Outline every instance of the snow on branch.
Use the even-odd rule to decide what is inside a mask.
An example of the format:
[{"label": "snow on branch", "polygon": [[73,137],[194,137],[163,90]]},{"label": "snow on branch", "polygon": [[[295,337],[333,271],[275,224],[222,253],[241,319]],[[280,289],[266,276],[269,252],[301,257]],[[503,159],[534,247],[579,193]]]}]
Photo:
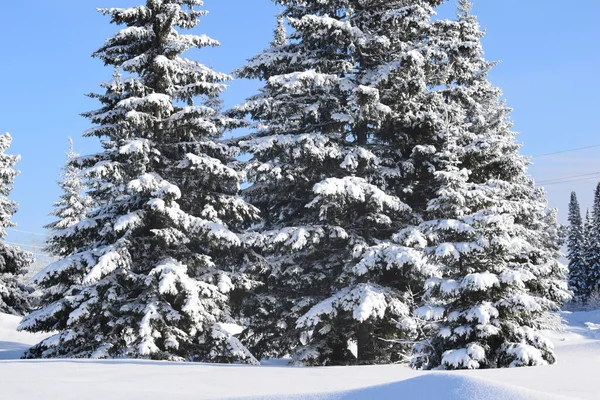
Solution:
[{"label": "snow on branch", "polygon": [[383,319],[387,311],[396,316],[408,316],[409,312],[409,308],[392,294],[390,289],[374,284],[359,284],[356,286],[343,289],[339,291],[333,296],[316,305],[312,308],[297,321],[297,326],[301,328],[314,327],[320,322],[324,316],[334,317],[341,312],[350,312],[355,320],[362,322],[372,319]]},{"label": "snow on branch", "polygon": [[310,203],[305,207],[312,207],[324,201],[336,201],[343,205],[350,203],[365,203],[373,206],[376,211],[381,211],[388,209],[395,211],[407,211],[411,209],[398,198],[387,194],[375,185],[368,183],[366,179],[352,176],[341,178],[329,178],[315,185],[313,190],[318,196]]}]

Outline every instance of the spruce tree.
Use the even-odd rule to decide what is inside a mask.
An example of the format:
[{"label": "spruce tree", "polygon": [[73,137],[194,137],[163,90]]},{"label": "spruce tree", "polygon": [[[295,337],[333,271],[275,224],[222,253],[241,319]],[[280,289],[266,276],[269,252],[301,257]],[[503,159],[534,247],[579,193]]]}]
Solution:
[{"label": "spruce tree", "polygon": [[426,195],[418,189],[415,176],[427,171],[428,165],[419,161],[429,150],[418,136],[428,136],[433,117],[427,108],[428,90],[439,84],[437,62],[430,61],[439,50],[428,44],[428,34],[434,9],[442,1],[365,3],[360,1],[336,2],[278,0],[293,31],[287,44],[279,40],[238,71],[239,77],[264,80],[263,89],[235,111],[251,116],[256,125],[253,135],[240,141],[240,147],[254,155],[248,166],[251,185],[245,192],[246,198],[263,212],[264,224],[261,228],[263,242],[258,244],[265,258],[250,271],[266,284],[246,300],[248,309],[258,311],[248,335],[250,343],[259,355],[280,356],[291,353],[295,362],[306,364],[344,364],[357,362],[348,349],[348,341],[358,341],[358,363],[394,362],[402,356],[400,347],[383,340],[397,336],[396,321],[407,317],[412,303],[411,286],[418,287],[423,274],[406,259],[396,258],[397,245],[388,251],[388,257],[374,257],[374,253],[390,246],[390,236],[417,218],[406,202],[419,205]]},{"label": "spruce tree", "polygon": [[286,45],[288,42],[287,37],[287,33],[285,25],[285,18],[280,14],[277,18],[277,26],[274,32],[274,38],[271,43],[271,47],[275,47],[282,46]]},{"label": "spruce tree", "polygon": [[584,230],[580,208],[575,192],[572,191],[569,206],[568,222],[569,221],[567,242],[568,250],[567,256],[569,261],[569,288],[573,291],[575,298],[579,301],[585,301],[587,296],[587,269],[584,255],[585,251],[584,244]]},{"label": "spruce tree", "polygon": [[240,126],[240,121],[223,116],[214,106],[229,77],[192,60],[180,57],[186,50],[217,46],[218,42],[204,35],[182,34],[180,30],[193,29],[204,14],[201,0],[148,0],[144,6],[101,9],[102,14],[110,16],[111,23],[126,26],[110,39],[93,55],[128,75],[103,84],[104,93],[91,96],[100,99],[102,109],[85,114],[96,126],[83,135],[100,137],[104,151],[79,159],[92,183],[91,198],[99,206],[72,228],[80,245],[73,253],[46,268],[36,279],[43,287],[68,286],[62,298],[47,303],[24,319],[19,329],[37,332],[59,331],[55,335],[30,349],[26,357],[126,357],[211,362],[256,361],[231,333],[228,324],[232,322],[228,298],[233,289],[251,285],[239,271],[246,262],[242,230],[257,217],[257,210],[238,197],[242,175],[236,168],[233,149],[218,140],[224,130]]},{"label": "spruce tree", "polygon": [[481,44],[482,33],[475,17],[470,14],[471,2],[460,0],[458,22],[438,21],[439,39],[454,44],[455,53],[450,53],[447,87],[439,88],[438,95],[446,108],[440,115],[446,126],[439,136],[446,137],[446,152],[439,152],[436,172],[437,196],[429,202],[425,220],[413,234],[424,260],[438,271],[426,284],[426,305],[416,311],[416,317],[434,322],[427,326],[429,338],[417,346],[413,363],[416,367],[457,369],[539,365],[555,362],[552,344],[539,333],[549,312],[558,310],[561,303],[569,298],[566,283],[566,269],[559,263],[561,239],[554,210],[548,210],[543,190],[536,188],[527,174],[527,160],[518,154],[519,147],[510,128],[509,111],[501,100],[501,92],[487,81],[487,74],[493,64],[484,60]]},{"label": "spruce tree", "polygon": [[592,294],[592,267],[596,261],[597,255],[595,246],[596,236],[596,232],[594,220],[589,210],[586,210],[586,214],[583,226],[583,236],[582,255],[584,267],[581,273],[580,290],[579,298],[583,304],[587,304]]},{"label": "spruce tree", "polygon": [[[22,315],[29,311],[30,305],[29,294],[30,290],[19,278],[26,273],[26,269],[33,261],[32,255],[14,246],[7,244],[4,240],[0,240],[0,313],[7,313],[17,315]],[[11,220],[17,209],[17,203],[7,198],[14,187],[14,179],[20,173],[13,168],[20,158],[16,155],[5,154],[12,144],[12,137],[7,133],[0,136],[0,239],[4,239],[7,233],[6,228],[17,226]]]},{"label": "spruce tree", "polygon": [[81,169],[77,165],[77,160],[79,156],[74,150],[73,140],[69,137],[69,149],[67,153],[67,161],[65,165],[62,169],[62,180],[58,183],[62,191],[60,198],[54,205],[55,208],[51,215],[58,219],[44,227],[52,232],[46,242],[46,251],[53,256],[62,257],[68,256],[76,248],[75,244],[72,240],[69,229],[75,226],[85,218],[87,211],[91,209],[93,204],[89,196],[85,193],[86,187],[83,178]]},{"label": "spruce tree", "polygon": [[587,293],[590,297],[593,293],[597,293],[600,283],[600,183],[598,183],[595,190],[592,212],[592,228],[588,238],[587,258],[588,268],[586,282],[587,280]]}]

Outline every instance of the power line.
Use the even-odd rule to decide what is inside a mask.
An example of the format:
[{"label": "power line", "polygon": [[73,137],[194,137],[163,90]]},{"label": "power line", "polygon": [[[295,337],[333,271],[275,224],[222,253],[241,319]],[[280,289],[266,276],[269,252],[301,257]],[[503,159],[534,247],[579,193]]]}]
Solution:
[{"label": "power line", "polygon": [[577,148],[566,150],[559,151],[548,153],[541,154],[530,156],[533,158],[548,156],[552,155],[578,151],[587,149],[600,147],[600,145],[590,145],[592,146],[588,146]]},{"label": "power line", "polygon": [[598,178],[600,178],[600,175],[596,176],[595,176],[583,178],[569,180],[556,182],[553,182],[545,184],[543,185],[546,186],[560,184],[573,182],[582,181]]},{"label": "power line", "polygon": [[573,178],[577,178],[586,177],[592,178],[595,177],[600,174],[600,170],[598,172],[576,175],[561,177],[562,178],[557,178],[545,180],[538,182],[538,184],[542,184],[557,183],[562,183],[559,181],[569,180]]},{"label": "power line", "polygon": [[6,228],[9,230],[21,233],[31,234],[34,235],[46,237],[49,235],[36,232],[29,231],[17,229],[15,228]]}]

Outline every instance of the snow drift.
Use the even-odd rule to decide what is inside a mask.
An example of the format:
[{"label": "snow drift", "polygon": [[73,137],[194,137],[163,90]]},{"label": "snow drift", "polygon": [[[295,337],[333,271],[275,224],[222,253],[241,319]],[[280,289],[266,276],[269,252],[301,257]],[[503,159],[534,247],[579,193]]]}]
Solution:
[{"label": "snow drift", "polygon": [[13,400],[129,398],[149,400],[171,398],[182,400],[212,399],[259,400],[285,399],[290,400],[361,400],[365,399],[474,400],[490,399],[517,400],[599,399],[600,393],[597,383],[597,368],[600,363],[600,310],[588,312],[562,313],[568,324],[563,332],[549,332],[549,336],[555,344],[559,362],[552,366],[507,369],[446,372],[421,372],[399,365],[352,367],[305,368],[286,367],[278,363],[267,363],[260,367],[236,365],[217,365],[126,360],[95,361],[91,360],[16,360],[25,350],[44,336],[16,332],[20,317],[0,315],[0,380],[2,397]]}]

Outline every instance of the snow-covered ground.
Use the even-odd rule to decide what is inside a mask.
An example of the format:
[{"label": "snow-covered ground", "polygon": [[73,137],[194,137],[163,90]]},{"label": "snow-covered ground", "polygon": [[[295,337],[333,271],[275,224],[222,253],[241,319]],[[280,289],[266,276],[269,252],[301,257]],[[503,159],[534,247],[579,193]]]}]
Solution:
[{"label": "snow-covered ground", "polygon": [[15,331],[20,318],[0,314],[0,398],[13,400],[82,399],[178,399],[249,399],[378,400],[397,399],[442,400],[527,399],[542,400],[565,399],[600,399],[600,310],[588,312],[563,313],[567,323],[566,332],[548,334],[555,343],[559,362],[554,366],[497,370],[446,372],[419,372],[399,365],[385,366],[311,368],[294,368],[273,364],[260,367],[174,363],[131,360],[105,361],[74,360],[64,361],[25,361],[17,359],[28,346],[37,342],[41,337]]}]

